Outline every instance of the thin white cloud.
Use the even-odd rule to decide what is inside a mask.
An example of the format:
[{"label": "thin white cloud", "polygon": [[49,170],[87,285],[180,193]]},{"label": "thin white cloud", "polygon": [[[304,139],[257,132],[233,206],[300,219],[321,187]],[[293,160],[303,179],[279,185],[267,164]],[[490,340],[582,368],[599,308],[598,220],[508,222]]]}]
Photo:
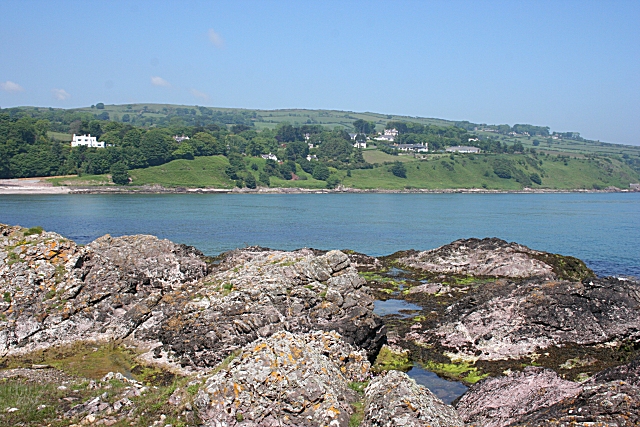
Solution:
[{"label": "thin white cloud", "polygon": [[151,79],[151,83],[155,86],[166,87],[170,87],[171,85],[169,82],[162,78],[158,76],[152,76]]},{"label": "thin white cloud", "polygon": [[191,89],[190,91],[193,96],[197,98],[198,98],[209,101],[208,100],[210,99],[209,95],[203,92],[199,91],[195,89]]},{"label": "thin white cloud", "polygon": [[51,90],[53,97],[58,100],[63,101],[68,99],[72,96],[71,95],[63,89],[55,89],[55,88]]},{"label": "thin white cloud", "polygon": [[208,36],[211,43],[218,48],[222,48],[224,45],[224,41],[220,35],[215,31],[211,28],[208,31]]},{"label": "thin white cloud", "polygon": [[24,88],[18,84],[14,82],[10,81],[5,81],[7,82],[0,82],[0,87],[3,91],[10,92],[14,93],[24,91]]}]

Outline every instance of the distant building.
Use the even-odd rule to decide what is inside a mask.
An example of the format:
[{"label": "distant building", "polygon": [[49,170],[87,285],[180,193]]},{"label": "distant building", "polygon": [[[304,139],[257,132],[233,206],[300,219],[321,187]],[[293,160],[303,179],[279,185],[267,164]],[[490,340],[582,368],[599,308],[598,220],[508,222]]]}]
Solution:
[{"label": "distant building", "polygon": [[187,136],[183,135],[180,136],[176,135],[172,138],[177,142],[180,143],[186,140],[187,140],[191,139]]},{"label": "distant building", "polygon": [[278,161],[278,159],[274,154],[270,153],[268,154],[264,154],[260,156],[264,159]]},{"label": "distant building", "polygon": [[367,144],[366,141],[361,141],[359,142],[355,142],[353,145],[354,148],[363,148],[361,149],[367,148]]},{"label": "distant building", "polygon": [[469,153],[479,153],[480,149],[476,147],[466,146],[453,146],[445,149],[448,152]]},{"label": "distant building", "polygon": [[356,133],[349,133],[350,138],[351,140],[355,140],[358,134]]},{"label": "distant building", "polygon": [[398,150],[403,151],[423,152],[427,152],[428,150],[428,144],[424,143],[426,144],[398,144],[397,147]]},{"label": "distant building", "polygon": [[71,147],[84,146],[96,148],[104,148],[106,144],[102,141],[97,141],[97,137],[91,137],[91,134],[85,135],[79,135],[73,134],[73,138],[71,142]]},{"label": "distant building", "polygon": [[306,161],[317,161],[318,159],[316,155],[307,155],[306,159],[308,160]]},{"label": "distant building", "polygon": [[398,135],[400,133],[395,129],[385,129],[383,134],[375,138],[375,140],[391,142],[393,142]]},{"label": "distant building", "polygon": [[631,183],[630,185],[630,189],[638,191],[640,191],[640,183]]}]

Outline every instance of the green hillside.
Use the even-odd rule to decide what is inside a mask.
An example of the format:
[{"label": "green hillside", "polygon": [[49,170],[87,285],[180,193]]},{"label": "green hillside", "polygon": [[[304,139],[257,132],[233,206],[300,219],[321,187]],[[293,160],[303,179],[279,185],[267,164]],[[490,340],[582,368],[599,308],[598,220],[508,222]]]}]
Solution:
[{"label": "green hillside", "polygon": [[[406,178],[397,177],[391,171],[392,165],[382,163],[371,169],[362,169],[347,171],[330,168],[332,175],[336,176],[345,187],[361,189],[459,189],[480,188],[500,190],[519,190],[525,187],[541,189],[603,189],[610,186],[627,189],[630,182],[640,182],[640,175],[621,161],[608,159],[581,159],[542,155],[534,156],[528,155],[458,154],[454,155],[428,155],[426,159],[417,160],[407,156],[389,156],[403,160],[406,170]],[[188,160],[182,159],[172,161],[163,165],[129,171],[133,186],[156,184],[166,187],[217,188],[233,188],[235,183],[224,173],[230,162],[223,156],[207,156]],[[270,187],[322,189],[327,187],[327,182],[315,179],[296,165],[297,180],[287,180],[271,176]],[[84,186],[89,185],[113,185],[108,175],[92,175],[72,178],[57,178],[50,180],[58,185]],[[251,173],[258,181],[260,171],[264,170],[265,160],[258,157],[246,157],[244,161],[246,166],[245,174]],[[499,166],[508,169],[511,178],[501,178],[495,173]],[[530,178],[534,174],[538,176],[541,183],[537,184]],[[251,168],[254,163],[257,170]]]}]

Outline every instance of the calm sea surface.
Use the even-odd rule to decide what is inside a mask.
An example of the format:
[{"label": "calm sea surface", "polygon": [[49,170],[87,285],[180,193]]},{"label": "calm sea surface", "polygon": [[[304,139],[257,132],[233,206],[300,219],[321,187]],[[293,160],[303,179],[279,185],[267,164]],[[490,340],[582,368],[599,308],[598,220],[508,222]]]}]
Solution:
[{"label": "calm sea surface", "polygon": [[195,246],[210,256],[248,244],[288,250],[304,247],[324,249],[351,249],[371,255],[384,255],[407,249],[431,249],[461,238],[476,237],[496,237],[523,244],[535,249],[575,256],[582,259],[600,275],[640,275],[640,193],[617,193],[613,194],[386,194],[196,195],[8,195],[0,196],[0,222],[29,227],[39,225],[82,243],[87,243],[104,234],[119,235],[146,233]]}]

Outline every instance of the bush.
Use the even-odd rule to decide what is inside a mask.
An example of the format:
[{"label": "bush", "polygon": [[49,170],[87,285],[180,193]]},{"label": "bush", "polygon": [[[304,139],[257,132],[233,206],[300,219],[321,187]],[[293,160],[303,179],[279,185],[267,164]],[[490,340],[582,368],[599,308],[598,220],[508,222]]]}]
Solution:
[{"label": "bush", "polygon": [[247,188],[253,189],[257,188],[257,182],[254,175],[252,173],[248,173],[244,180]]},{"label": "bush", "polygon": [[406,178],[406,168],[404,164],[398,161],[396,161],[391,168],[391,170],[392,174],[398,177],[402,178]]},{"label": "bush", "polygon": [[334,174],[335,175],[330,175],[328,179],[326,180],[327,182],[327,188],[332,189],[336,187],[340,184],[340,180],[338,176]]},{"label": "bush", "polygon": [[267,187],[271,186],[270,185],[270,178],[268,174],[266,172],[262,171],[259,173],[259,177],[258,179],[260,183]]},{"label": "bush", "polygon": [[129,182],[129,177],[127,167],[123,162],[117,162],[112,165],[110,169],[112,180],[115,184],[120,185],[127,185]]},{"label": "bush", "polygon": [[314,179],[321,180],[325,181],[329,179],[330,175],[330,171],[326,165],[322,163],[318,163],[314,168],[313,170],[313,174],[312,175]]},{"label": "bush", "polygon": [[542,181],[540,177],[537,173],[534,173],[530,175],[530,180],[534,183],[538,185],[541,185],[542,183]]}]

